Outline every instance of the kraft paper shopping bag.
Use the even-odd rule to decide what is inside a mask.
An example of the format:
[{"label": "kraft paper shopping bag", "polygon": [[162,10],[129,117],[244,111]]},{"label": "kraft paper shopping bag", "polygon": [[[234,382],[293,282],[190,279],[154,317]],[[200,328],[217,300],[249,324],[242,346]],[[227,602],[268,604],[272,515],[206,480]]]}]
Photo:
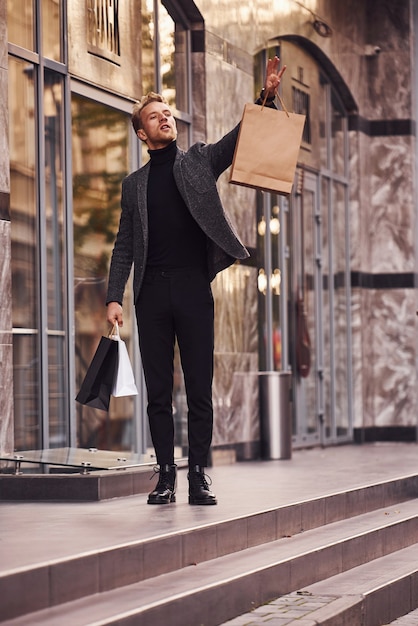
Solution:
[{"label": "kraft paper shopping bag", "polygon": [[305,116],[254,104],[246,104],[244,110],[230,174],[230,183],[247,186],[286,195],[291,193],[305,120]]}]

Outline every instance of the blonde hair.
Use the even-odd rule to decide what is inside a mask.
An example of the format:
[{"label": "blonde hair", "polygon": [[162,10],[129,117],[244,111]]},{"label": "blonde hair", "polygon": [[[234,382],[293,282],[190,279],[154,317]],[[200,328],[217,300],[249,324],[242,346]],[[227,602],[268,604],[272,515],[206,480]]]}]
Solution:
[{"label": "blonde hair", "polygon": [[160,94],[153,92],[149,92],[141,98],[141,100],[135,103],[133,107],[132,118],[131,117],[133,127],[136,134],[142,127],[141,116],[142,110],[149,104],[153,102],[160,102],[168,104],[167,100]]}]

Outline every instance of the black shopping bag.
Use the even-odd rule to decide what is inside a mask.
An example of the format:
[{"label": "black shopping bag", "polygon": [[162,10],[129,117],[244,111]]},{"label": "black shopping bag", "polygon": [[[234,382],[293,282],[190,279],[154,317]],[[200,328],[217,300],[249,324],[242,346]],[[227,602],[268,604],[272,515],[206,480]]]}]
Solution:
[{"label": "black shopping bag", "polygon": [[112,391],[114,384],[118,360],[118,341],[102,336],[97,349],[78,393],[75,399],[80,403],[92,407],[108,411]]}]

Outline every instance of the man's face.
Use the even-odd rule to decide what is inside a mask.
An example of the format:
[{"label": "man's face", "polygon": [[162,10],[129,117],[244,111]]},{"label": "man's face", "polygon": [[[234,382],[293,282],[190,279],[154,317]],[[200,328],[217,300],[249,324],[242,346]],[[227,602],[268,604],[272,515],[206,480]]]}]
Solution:
[{"label": "man's face", "polygon": [[156,102],[149,103],[142,111],[141,116],[142,128],[138,130],[137,135],[141,140],[145,141],[149,149],[153,150],[163,148],[177,138],[177,134],[176,123],[170,109],[166,103]]}]

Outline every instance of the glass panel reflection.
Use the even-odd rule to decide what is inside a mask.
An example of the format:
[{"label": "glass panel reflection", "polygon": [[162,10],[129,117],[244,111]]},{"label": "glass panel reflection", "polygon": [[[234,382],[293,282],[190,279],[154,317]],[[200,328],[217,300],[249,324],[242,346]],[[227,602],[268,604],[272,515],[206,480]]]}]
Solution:
[{"label": "glass panel reflection", "polygon": [[160,73],[161,71],[161,93],[167,100],[171,106],[181,108],[177,106],[175,72],[174,58],[175,52],[175,26],[173,20],[161,2],[159,5],[159,17],[158,21],[159,37]]},{"label": "glass panel reflection", "polygon": [[7,0],[7,24],[8,38],[9,42],[30,50],[34,51],[34,27],[33,2],[29,0]]},{"label": "glass panel reflection", "polygon": [[60,0],[42,0],[42,55],[56,61],[61,61],[61,52],[60,15]]},{"label": "glass panel reflection", "polygon": [[49,400],[49,435],[50,439],[49,444],[51,448],[58,448],[67,444],[68,440],[68,425],[66,406],[66,380],[64,359],[65,353],[65,336],[50,336],[48,339],[48,378]]},{"label": "glass panel reflection", "polygon": [[143,94],[145,94],[156,89],[156,83],[154,67],[154,45],[155,27],[153,6],[154,4],[153,0],[141,0],[141,7],[142,30],[141,47],[141,60],[142,82],[142,88]]},{"label": "glass panel reflection", "polygon": [[316,103],[316,113],[318,121],[318,126],[319,130],[317,138],[318,143],[317,148],[319,156],[319,160],[322,167],[328,168],[330,156],[328,153],[328,140],[327,105],[327,101],[329,97],[330,87],[328,82],[321,72],[319,75],[319,89],[318,96]]},{"label": "glass panel reflection", "polygon": [[37,334],[15,334],[13,338],[13,375],[14,397],[14,444],[15,450],[21,450],[41,447],[41,436],[39,402],[39,350]]},{"label": "glass panel reflection", "polygon": [[60,75],[50,71],[45,71],[44,89],[45,157],[45,198],[46,238],[48,301],[48,330],[64,330],[64,306],[65,270],[63,249],[64,223],[62,153],[63,147],[62,90],[62,79]]},{"label": "glass panel reflection", "polygon": [[[108,269],[120,215],[120,196],[121,180],[128,174],[129,154],[129,138],[132,134],[129,116],[98,102],[94,102],[74,94],[72,98],[74,243],[74,274],[76,386],[79,388],[96,349],[102,334],[107,335],[109,330],[106,320],[105,303]],[[112,397],[109,413],[77,404],[77,446],[82,447],[94,447],[113,450],[128,450],[132,448],[133,397],[116,399]],[[131,289],[127,288],[124,301],[124,323],[122,337],[130,351],[131,347],[132,312]]]},{"label": "glass panel reflection", "polygon": [[330,306],[331,306],[330,291],[332,287],[332,277],[330,277],[329,248],[331,244],[329,227],[329,190],[330,182],[328,178],[323,177],[321,181],[321,190],[322,204],[321,208],[322,226],[321,232],[322,236],[321,247],[322,253],[321,257],[323,277],[322,304],[322,325],[324,352],[323,355],[323,377],[324,399],[324,425],[326,438],[331,437],[333,420],[331,395],[332,391],[331,370],[331,332],[330,317],[331,313]]},{"label": "glass panel reflection", "polygon": [[142,82],[144,95],[150,91],[160,90],[171,106],[180,111],[189,112],[190,107],[188,87],[189,31],[181,22],[175,21],[161,2],[156,3],[152,0],[142,0],[141,6],[142,16],[142,45],[141,49],[142,59]]},{"label": "glass panel reflection", "polygon": [[335,426],[337,436],[347,435],[349,426],[349,407],[347,377],[348,362],[347,311],[346,259],[347,255],[346,244],[345,192],[345,186],[335,182],[333,188],[333,249],[334,301],[334,338],[335,386]]},{"label": "glass panel reflection", "polygon": [[35,176],[36,158],[36,147],[34,81],[34,67],[25,62],[9,57],[9,79],[14,88],[9,90],[9,108],[10,184],[12,295],[12,319],[14,331],[13,345],[15,434],[15,449],[35,448],[40,446],[39,379],[38,308],[38,286],[37,273],[38,263],[36,234],[37,230],[36,201],[37,192]]},{"label": "glass panel reflection", "polygon": [[60,336],[48,336],[48,387],[50,447],[59,447],[67,443],[66,378],[64,374],[65,366],[65,298],[66,280],[64,246],[64,214],[63,191],[63,117],[62,109],[63,93],[62,76],[46,69],[44,77],[44,114],[45,136],[45,202],[44,213],[45,225],[47,302],[47,327],[49,335],[59,332]]},{"label": "glass panel reflection", "polygon": [[173,64],[171,71],[174,75],[175,105],[177,109],[185,112],[189,112],[188,85],[188,79],[187,75],[189,44],[188,31],[178,21],[175,25],[175,31],[174,35],[175,43],[175,51],[171,61]]},{"label": "glass panel reflection", "polygon": [[331,125],[331,150],[332,170],[337,173],[343,175],[345,174],[345,165],[346,161],[345,148],[345,132],[346,126],[345,122],[346,116],[340,105],[334,92],[332,92],[331,99],[332,112]]},{"label": "glass panel reflection", "polygon": [[[315,245],[314,220],[315,204],[315,195],[310,191],[304,189],[301,210],[302,217],[301,228],[303,246],[302,253],[302,272],[298,289],[299,306],[304,312],[306,328],[303,328],[302,319],[298,320],[297,336],[296,341],[302,342],[304,331],[309,338],[310,348],[310,360],[311,364],[309,375],[303,379],[306,410],[306,434],[316,434],[318,429],[317,414],[318,401],[317,396],[316,371],[315,365],[317,348],[316,343],[317,339],[315,327],[315,300],[314,279],[316,272]],[[299,310],[298,315],[302,315],[303,311]]]}]

